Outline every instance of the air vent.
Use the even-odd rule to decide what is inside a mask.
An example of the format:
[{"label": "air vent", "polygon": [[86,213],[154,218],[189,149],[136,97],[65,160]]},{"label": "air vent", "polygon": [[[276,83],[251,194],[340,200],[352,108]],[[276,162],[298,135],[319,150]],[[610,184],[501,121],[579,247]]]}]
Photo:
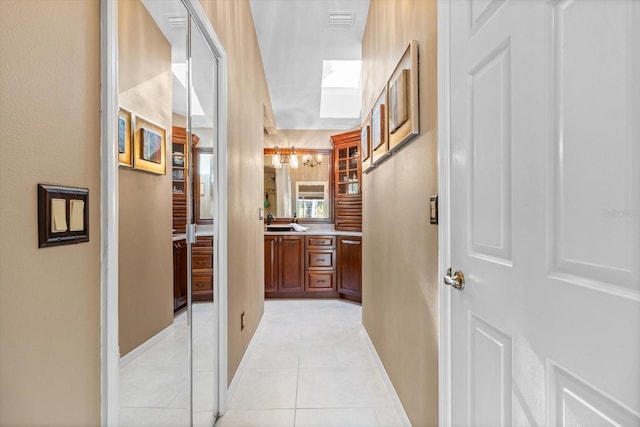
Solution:
[{"label": "air vent", "polygon": [[354,12],[329,12],[328,17],[328,25],[332,27],[348,27],[353,25]]},{"label": "air vent", "polygon": [[180,15],[166,15],[166,18],[168,22],[171,29],[174,30],[182,30],[186,28],[186,16],[184,15],[178,14]]}]

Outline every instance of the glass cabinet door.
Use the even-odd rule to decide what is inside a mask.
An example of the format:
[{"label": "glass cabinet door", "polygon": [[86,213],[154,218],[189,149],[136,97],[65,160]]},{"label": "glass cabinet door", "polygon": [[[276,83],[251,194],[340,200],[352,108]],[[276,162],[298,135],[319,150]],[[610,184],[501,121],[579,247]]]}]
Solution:
[{"label": "glass cabinet door", "polygon": [[339,196],[360,195],[360,177],[359,158],[358,145],[354,144],[337,150],[337,180],[336,184],[337,188],[337,195]]}]

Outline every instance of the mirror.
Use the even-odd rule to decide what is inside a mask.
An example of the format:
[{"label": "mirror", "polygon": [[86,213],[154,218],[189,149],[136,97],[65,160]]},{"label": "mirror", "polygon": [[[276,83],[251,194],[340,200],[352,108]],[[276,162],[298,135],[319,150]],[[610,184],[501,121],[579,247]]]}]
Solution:
[{"label": "mirror", "polygon": [[[114,425],[131,426],[158,425],[212,427],[219,412],[219,288],[214,286],[219,269],[218,240],[213,225],[218,199],[213,153],[217,147],[218,63],[208,41],[182,0],[118,0],[118,104],[136,116],[152,120],[166,130],[167,174],[149,175],[124,166],[119,171],[119,246],[118,305],[119,339],[116,349],[122,354],[119,382],[119,420],[114,420]],[[168,241],[166,230],[172,225],[170,211],[186,224],[209,221],[208,225],[197,224],[194,241],[188,244],[184,229],[175,228],[172,242]],[[198,197],[193,204],[187,201],[196,190]],[[152,269],[140,269],[145,265],[154,265]]]},{"label": "mirror", "polygon": [[291,219],[295,216],[302,222],[332,222],[333,198],[333,150],[325,149],[298,149],[294,152],[298,157],[298,168],[291,167],[290,161],[292,153],[290,149],[280,149],[281,168],[273,166],[274,149],[264,149],[264,199],[265,217],[270,213],[277,219]]},{"label": "mirror", "polygon": [[213,180],[212,176],[214,156],[212,148],[194,148],[194,186],[193,190],[194,204],[194,220],[196,224],[209,224],[213,223],[214,208],[213,197]]}]

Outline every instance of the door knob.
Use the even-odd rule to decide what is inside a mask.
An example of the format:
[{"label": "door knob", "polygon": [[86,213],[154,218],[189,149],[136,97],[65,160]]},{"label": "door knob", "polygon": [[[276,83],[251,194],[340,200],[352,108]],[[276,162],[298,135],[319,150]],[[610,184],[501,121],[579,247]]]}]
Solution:
[{"label": "door knob", "polygon": [[449,268],[445,277],[444,278],[444,284],[447,285],[452,286],[456,289],[460,291],[464,289],[465,283],[464,276],[461,271],[457,271],[451,276],[452,270],[453,269]]}]

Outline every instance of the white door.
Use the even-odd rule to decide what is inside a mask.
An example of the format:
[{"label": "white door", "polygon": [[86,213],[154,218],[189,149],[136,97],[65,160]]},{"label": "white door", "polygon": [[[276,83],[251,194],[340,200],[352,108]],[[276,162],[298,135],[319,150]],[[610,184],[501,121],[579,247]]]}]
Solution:
[{"label": "white door", "polygon": [[640,1],[634,0],[454,0],[450,8],[451,160],[451,257],[453,270],[465,273],[465,289],[451,291],[452,324],[452,417],[454,425],[489,426],[640,425]]}]

